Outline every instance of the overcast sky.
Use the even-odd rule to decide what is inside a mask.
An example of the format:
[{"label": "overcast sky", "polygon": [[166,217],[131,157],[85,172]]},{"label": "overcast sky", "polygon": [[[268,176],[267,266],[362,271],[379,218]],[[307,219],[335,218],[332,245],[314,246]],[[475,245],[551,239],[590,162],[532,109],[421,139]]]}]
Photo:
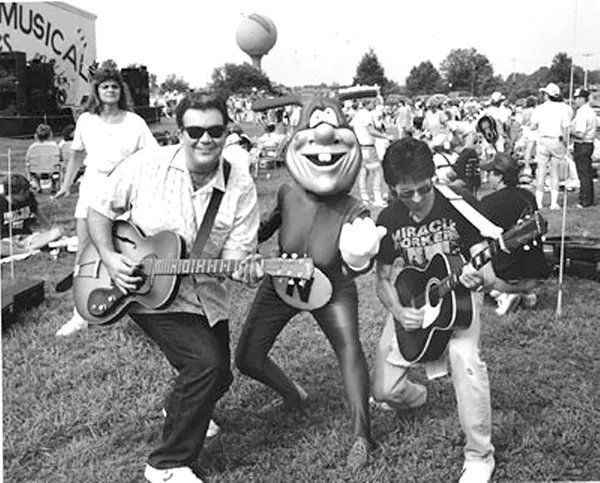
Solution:
[{"label": "overcast sky", "polygon": [[272,81],[290,85],[329,83],[350,84],[358,63],[365,52],[372,46],[388,77],[403,85],[412,67],[428,59],[437,67],[453,48],[473,48],[488,57],[496,72],[505,77],[514,71],[530,73],[543,65],[550,65],[555,54],[562,51],[574,57],[575,63],[589,69],[600,69],[600,0],[507,0],[492,2],[477,0],[370,0],[365,1],[305,0],[296,3],[283,0],[164,0],[159,2],[135,0],[66,0],[71,4],[96,15],[97,56],[100,61],[111,58],[122,68],[131,63],[142,63],[162,81],[170,72],[181,76],[193,87],[200,87],[209,82],[213,69],[227,62],[240,63],[250,60],[236,45],[235,32],[244,15],[259,13],[270,17],[278,29],[278,41],[261,65]]}]

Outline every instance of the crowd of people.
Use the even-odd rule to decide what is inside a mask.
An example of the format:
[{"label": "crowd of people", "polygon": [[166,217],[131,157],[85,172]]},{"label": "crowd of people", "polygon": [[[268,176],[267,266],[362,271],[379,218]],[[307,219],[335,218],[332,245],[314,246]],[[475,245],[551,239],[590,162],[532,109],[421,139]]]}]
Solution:
[{"label": "crowd of people", "polygon": [[[402,267],[428,268],[438,254],[463,256],[465,261],[485,250],[489,242],[480,218],[501,232],[543,207],[546,169],[550,171],[550,209],[557,209],[561,168],[572,148],[579,185],[579,206],[583,209],[595,203],[591,160],[598,125],[583,88],[575,91],[576,114],[553,83],[541,89],[543,103],[529,98],[524,106],[509,106],[501,93],[493,93],[486,105],[472,101],[401,102],[391,111],[378,98],[347,102],[343,111],[332,100],[301,107],[281,107],[265,113],[251,111],[242,97],[227,100],[211,92],[196,91],[181,98],[173,112],[178,130],[177,140],[160,147],[143,120],[132,112],[119,72],[106,68],[96,73],[88,106],[70,135],[66,172],[55,198],[67,197],[82,162],[86,167],[75,212],[79,242],[75,262],[77,268],[85,244],[92,241],[115,286],[124,294],[134,293],[146,282],[137,262],[115,249],[113,224],[124,216],[148,237],[168,229],[183,238],[192,258],[216,258],[239,261],[229,278],[253,288],[260,284],[237,345],[236,363],[241,372],[273,388],[281,396],[266,408],[302,408],[310,395],[267,355],[288,320],[303,309],[311,312],[336,352],[352,414],[354,441],[346,460],[352,470],[368,464],[373,446],[369,412],[378,409],[408,410],[423,406],[427,400],[427,387],[409,381],[409,368],[415,364],[400,350],[399,335],[425,328],[428,304],[418,305],[402,297],[394,283]],[[197,274],[183,278],[172,302],[161,310],[134,306],[128,313],[179,372],[164,406],[165,419],[161,441],[149,456],[143,476],[150,482],[190,483],[202,481],[193,470],[206,438],[219,430],[212,418],[214,408],[231,383],[229,327],[229,284],[221,275]],[[490,481],[495,466],[489,379],[479,351],[484,293],[494,298],[499,316],[520,304],[531,309],[537,304],[536,287],[550,272],[540,249],[519,250],[476,268],[466,262],[457,279],[472,304],[472,319],[467,328],[450,332],[444,353],[424,363],[429,379],[451,373],[460,424],[466,439],[461,483]],[[277,279],[266,273],[257,247],[279,229],[280,253],[302,253],[309,256],[330,281],[331,298],[314,309],[303,299],[305,286],[283,289],[289,296],[297,289],[302,301],[295,306],[277,288]],[[266,134],[256,142],[262,148],[288,141],[288,168],[295,183],[281,187],[274,211],[261,221],[256,184],[248,165],[252,142],[235,123],[251,120],[266,125]],[[375,266],[376,294],[388,313],[370,375],[359,337],[356,278]],[[22,179],[14,177],[10,190],[3,195],[3,229],[19,219],[31,233],[30,221],[39,211]],[[72,318],[59,329],[57,336],[69,336],[86,328],[88,323],[75,309]],[[521,186],[535,167],[537,178],[532,191]],[[276,133],[277,126],[289,124],[296,129],[288,134]],[[482,179],[492,192],[478,201]],[[27,206],[27,218],[7,216]],[[48,130],[39,128],[37,144],[44,142]],[[375,222],[371,219],[370,207],[382,208]],[[356,182],[360,201],[349,194]],[[328,168],[340,162],[338,172]]]}]

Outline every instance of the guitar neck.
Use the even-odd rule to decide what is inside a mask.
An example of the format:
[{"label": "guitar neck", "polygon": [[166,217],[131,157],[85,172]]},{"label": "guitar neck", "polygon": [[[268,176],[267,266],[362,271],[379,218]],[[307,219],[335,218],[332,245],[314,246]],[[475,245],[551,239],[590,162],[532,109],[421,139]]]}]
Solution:
[{"label": "guitar neck", "polygon": [[153,273],[156,275],[177,275],[200,274],[230,274],[236,271],[241,264],[241,260],[235,259],[158,259],[153,261]]},{"label": "guitar neck", "polygon": [[493,240],[482,250],[472,257],[470,261],[451,271],[451,273],[441,280],[438,288],[440,297],[442,297],[456,288],[460,283],[459,278],[462,272],[462,268],[469,262],[475,269],[479,269],[494,257],[501,249],[501,245],[499,240]]}]

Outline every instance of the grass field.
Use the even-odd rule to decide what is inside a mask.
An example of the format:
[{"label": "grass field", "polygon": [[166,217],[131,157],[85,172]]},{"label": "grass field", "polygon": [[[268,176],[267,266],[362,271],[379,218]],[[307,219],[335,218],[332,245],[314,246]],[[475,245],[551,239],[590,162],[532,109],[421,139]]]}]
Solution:
[{"label": "grass field", "polygon": [[[18,316],[15,323],[3,332],[3,469],[5,482],[141,482],[145,458],[159,440],[162,424],[160,409],[175,373],[158,350],[128,318],[112,326],[92,329],[66,339],[57,339],[53,334],[72,313],[72,293],[56,293],[53,285],[72,269],[73,255],[62,251],[56,259],[47,251],[13,265],[16,280],[40,278],[46,282],[46,299],[41,305]],[[314,321],[305,314],[293,320],[284,330],[273,349],[274,358],[311,394],[306,413],[257,414],[257,409],[274,397],[272,391],[234,371],[236,381],[217,407],[215,419],[224,427],[221,435],[207,444],[199,462],[205,477],[210,482],[454,482],[461,471],[463,439],[458,422],[452,386],[449,377],[427,383],[431,397],[423,409],[403,413],[373,412],[373,432],[378,445],[369,467],[353,475],[345,472],[345,456],[351,442],[349,415],[334,354]],[[600,367],[598,317],[600,310],[599,283],[566,275],[563,285],[562,318],[555,317],[558,283],[554,276],[540,290],[539,308],[497,317],[490,303],[485,305],[482,353],[490,372],[497,467],[493,481],[600,481]],[[373,272],[356,279],[359,287],[361,336],[369,364],[375,349],[385,313],[375,294]],[[569,193],[566,233],[598,235],[599,206],[582,212],[575,208],[576,193]],[[234,284],[232,315],[232,349],[235,345],[254,291]],[[73,213],[76,194],[54,205],[45,194],[39,199],[54,221],[74,235]],[[271,208],[278,186],[288,178],[284,169],[267,178],[262,175],[257,181],[262,212]],[[560,234],[561,213],[545,212],[551,236]],[[266,256],[276,251],[274,239],[260,246]],[[2,283],[10,282],[10,266],[2,264]],[[414,370],[414,379],[425,383],[424,371]],[[0,139],[3,153],[10,143]],[[17,142],[13,149],[24,149]]]}]

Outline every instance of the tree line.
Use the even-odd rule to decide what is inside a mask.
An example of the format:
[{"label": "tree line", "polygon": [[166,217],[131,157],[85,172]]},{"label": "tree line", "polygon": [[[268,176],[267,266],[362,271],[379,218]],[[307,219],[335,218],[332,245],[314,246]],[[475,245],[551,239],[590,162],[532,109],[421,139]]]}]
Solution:
[{"label": "tree line", "polygon": [[[559,52],[553,58],[550,66],[541,66],[531,74],[515,72],[504,78],[495,72],[492,64],[486,56],[472,47],[452,49],[437,69],[430,60],[425,60],[412,68],[403,85],[388,77],[373,48],[369,49],[359,61],[351,85],[380,85],[383,95],[398,94],[410,97],[455,91],[461,91],[475,97],[489,96],[493,91],[501,91],[512,101],[532,95],[537,95],[539,88],[551,82],[557,83],[564,94],[568,93],[573,62],[572,58],[565,52]],[[226,95],[245,94],[258,90],[274,94],[280,94],[290,91],[289,87],[272,82],[266,73],[248,63],[237,64],[226,63],[213,70],[209,87]],[[150,74],[150,90],[158,94],[170,91],[187,92],[191,86],[181,77],[174,74],[168,75],[164,82],[158,85],[156,75]],[[573,69],[573,88],[584,85],[586,73],[581,66],[575,65]],[[600,70],[588,71],[588,84],[600,84]],[[324,82],[318,87],[339,87],[338,83],[328,86]]]}]

